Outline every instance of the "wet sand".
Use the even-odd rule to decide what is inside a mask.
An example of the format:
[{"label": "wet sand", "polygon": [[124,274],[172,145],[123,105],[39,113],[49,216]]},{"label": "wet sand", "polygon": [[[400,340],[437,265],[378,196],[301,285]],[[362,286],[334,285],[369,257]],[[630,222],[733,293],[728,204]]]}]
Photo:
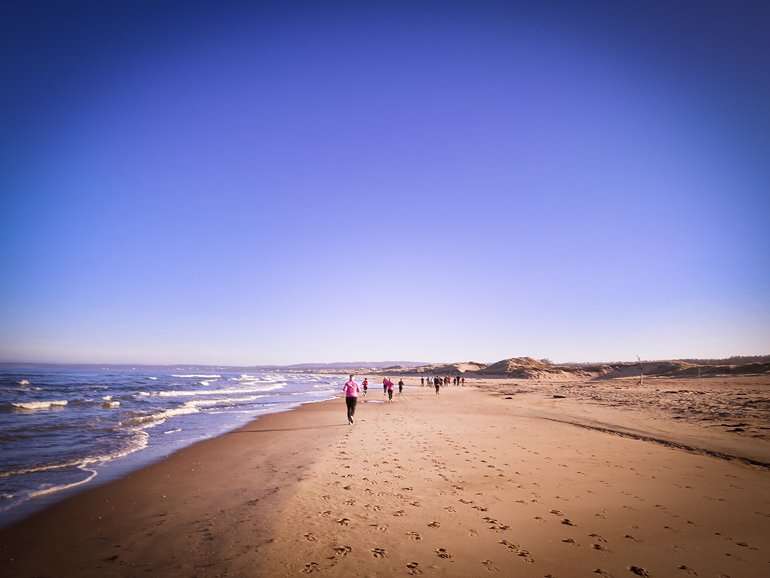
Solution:
[{"label": "wet sand", "polygon": [[[295,411],[267,416],[233,433],[197,444],[123,479],[79,494],[0,532],[3,576],[291,576],[295,575],[346,576],[434,575],[439,576],[712,576],[749,577],[767,575],[770,570],[770,470],[747,461],[717,458],[697,449],[691,451],[565,421],[613,422],[597,405],[581,399],[555,398],[546,390],[516,393],[517,384],[480,382],[482,389],[445,387],[437,400],[431,389],[410,385],[394,403],[359,403],[356,425],[345,425],[343,400],[305,406]],[[641,408],[622,413],[644,430],[646,412]],[[373,387],[368,400],[381,401],[382,395]]]}]

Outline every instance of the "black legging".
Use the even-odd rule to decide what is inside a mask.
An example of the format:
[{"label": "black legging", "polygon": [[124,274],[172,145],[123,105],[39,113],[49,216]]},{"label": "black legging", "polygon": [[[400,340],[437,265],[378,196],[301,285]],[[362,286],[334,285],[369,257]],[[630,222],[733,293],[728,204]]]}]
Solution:
[{"label": "black legging", "polygon": [[352,422],[355,411],[357,401],[357,397],[348,396],[350,397],[346,397],[347,414],[348,422]]}]

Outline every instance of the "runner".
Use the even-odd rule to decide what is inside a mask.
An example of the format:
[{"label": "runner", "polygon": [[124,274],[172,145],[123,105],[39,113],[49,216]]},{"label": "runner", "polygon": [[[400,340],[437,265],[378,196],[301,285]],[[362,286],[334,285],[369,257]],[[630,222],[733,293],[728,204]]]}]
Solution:
[{"label": "runner", "polygon": [[398,383],[399,392],[399,396],[402,393],[404,385],[404,383],[403,379],[400,379]]},{"label": "runner", "polygon": [[348,380],[343,387],[343,391],[345,392],[345,396],[347,411],[347,416],[349,424],[353,424],[353,418],[355,411],[358,394],[360,390],[358,384],[353,380],[353,376],[351,373]]},{"label": "runner", "polygon": [[439,377],[435,377],[434,380],[435,391],[436,395],[439,395],[440,388],[440,384],[441,380]]},{"label": "runner", "polygon": [[366,397],[368,389],[368,378],[364,378],[363,382],[362,383],[363,393],[364,397]]},{"label": "runner", "polygon": [[393,394],[394,384],[392,381],[388,379],[387,388],[387,390],[388,402],[392,402]]}]

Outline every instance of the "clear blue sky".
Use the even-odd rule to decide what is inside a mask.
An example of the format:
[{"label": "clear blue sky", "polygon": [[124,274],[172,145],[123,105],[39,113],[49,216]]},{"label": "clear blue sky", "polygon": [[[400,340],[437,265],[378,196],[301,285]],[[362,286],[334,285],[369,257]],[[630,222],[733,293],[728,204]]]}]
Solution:
[{"label": "clear blue sky", "polygon": [[770,10],[765,3],[697,3],[553,3],[538,9],[512,3],[259,4],[163,2],[83,3],[5,2],[0,10],[0,359],[73,362],[272,363],[365,359],[482,360],[528,355],[566,361],[770,353]]}]

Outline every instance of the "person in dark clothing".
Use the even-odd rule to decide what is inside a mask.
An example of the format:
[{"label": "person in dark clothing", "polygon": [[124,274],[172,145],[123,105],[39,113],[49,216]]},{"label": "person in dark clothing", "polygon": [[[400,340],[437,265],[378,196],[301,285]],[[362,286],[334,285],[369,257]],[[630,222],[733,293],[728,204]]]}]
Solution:
[{"label": "person in dark clothing", "polygon": [[434,380],[435,391],[436,395],[439,395],[440,388],[441,382],[441,378],[437,377],[435,377]]},{"label": "person in dark clothing", "polygon": [[404,383],[403,379],[400,379],[398,383],[399,392],[399,396],[402,393],[404,385]]}]

